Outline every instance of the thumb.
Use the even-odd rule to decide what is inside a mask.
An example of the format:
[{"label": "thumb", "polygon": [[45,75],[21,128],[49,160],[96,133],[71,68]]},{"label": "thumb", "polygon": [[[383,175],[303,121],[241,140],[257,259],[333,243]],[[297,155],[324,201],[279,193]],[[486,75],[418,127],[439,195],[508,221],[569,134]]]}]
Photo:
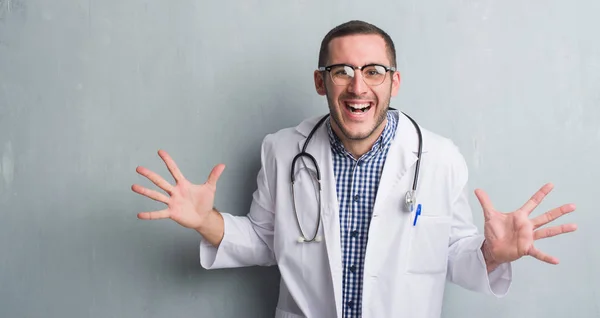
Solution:
[{"label": "thumb", "polygon": [[212,170],[208,177],[207,183],[215,187],[216,187],[218,179],[224,170],[225,169],[225,165],[223,164],[217,164]]},{"label": "thumb", "polygon": [[491,212],[494,208],[492,203],[489,197],[485,191],[481,189],[476,189],[475,192],[476,197],[477,197],[480,204],[482,206],[485,219],[488,220],[490,217]]}]

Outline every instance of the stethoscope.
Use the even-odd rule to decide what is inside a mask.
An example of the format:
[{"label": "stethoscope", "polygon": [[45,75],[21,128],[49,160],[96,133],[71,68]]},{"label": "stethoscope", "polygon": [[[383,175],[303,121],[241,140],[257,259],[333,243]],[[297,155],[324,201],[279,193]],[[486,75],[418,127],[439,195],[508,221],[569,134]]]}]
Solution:
[{"label": "stethoscope", "polygon": [[[318,234],[321,223],[321,191],[322,193],[320,170],[316,160],[310,153],[306,152],[307,146],[314,134],[317,130],[329,116],[329,113],[321,118],[311,131],[305,141],[301,152],[296,155],[293,159],[291,169],[291,184],[293,207],[298,227],[300,231],[301,235],[298,239],[299,243],[308,242],[321,242],[322,238]],[[319,213],[317,219],[317,225],[314,233],[311,239],[308,239],[305,234],[300,223],[296,207],[294,187],[295,180],[294,173],[296,160],[302,157],[306,157],[312,162],[315,167],[318,186],[318,197]],[[421,131],[416,121],[406,114],[402,112],[402,114],[410,120],[414,126],[418,135],[419,140],[417,158],[412,189],[407,192],[405,196],[405,206],[408,211],[412,212],[416,203],[416,193],[421,159],[422,151],[422,136]],[[394,108],[390,108],[390,110],[395,110]]]}]

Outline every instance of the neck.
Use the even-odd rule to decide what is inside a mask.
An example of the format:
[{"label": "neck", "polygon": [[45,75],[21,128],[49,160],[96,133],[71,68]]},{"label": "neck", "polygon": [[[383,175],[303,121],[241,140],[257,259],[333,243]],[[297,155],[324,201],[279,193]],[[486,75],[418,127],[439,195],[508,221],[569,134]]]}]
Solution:
[{"label": "neck", "polygon": [[382,133],[387,123],[387,117],[369,136],[363,139],[350,139],[345,136],[341,131],[333,119],[331,122],[333,131],[340,139],[345,149],[356,159],[360,158],[363,155],[372,149],[373,146]]}]

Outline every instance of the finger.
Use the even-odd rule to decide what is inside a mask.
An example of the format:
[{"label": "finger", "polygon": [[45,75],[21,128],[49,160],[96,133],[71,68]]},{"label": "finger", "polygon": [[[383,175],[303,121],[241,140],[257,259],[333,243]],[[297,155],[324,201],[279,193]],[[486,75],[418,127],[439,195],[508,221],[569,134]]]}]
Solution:
[{"label": "finger", "polygon": [[137,217],[140,219],[145,220],[152,220],[165,219],[170,217],[169,213],[167,209],[162,209],[164,210],[149,212],[144,212],[138,213]]},{"label": "finger", "polygon": [[169,198],[165,195],[157,191],[148,189],[139,185],[135,184],[132,186],[132,190],[137,193],[145,196],[152,199],[163,203],[168,204]]},{"label": "finger", "polygon": [[214,167],[209,175],[207,182],[209,184],[215,187],[216,187],[217,182],[218,180],[225,168],[225,165],[223,164],[219,164]]},{"label": "finger", "polygon": [[166,151],[162,150],[159,150],[158,153],[161,158],[162,158],[171,174],[177,182],[178,182],[185,179],[183,175],[177,166],[175,162]]},{"label": "finger", "polygon": [[563,224],[565,225],[561,225],[542,229],[540,229],[534,232],[534,240],[536,240],[551,237],[562,234],[576,231],[577,229],[577,225],[575,224]]},{"label": "finger", "polygon": [[532,247],[530,251],[529,255],[539,260],[550,264],[554,264],[555,265],[559,263],[559,260],[555,257],[549,255],[541,251],[534,247]]},{"label": "finger", "polygon": [[173,186],[157,174],[143,167],[139,167],[135,169],[139,174],[146,177],[147,178],[160,188],[170,194],[172,193],[173,187]]},{"label": "finger", "polygon": [[532,219],[532,222],[535,228],[542,226],[558,218],[575,210],[575,204],[567,204],[560,207],[551,210],[547,212]]},{"label": "finger", "polygon": [[542,201],[546,196],[546,195],[552,191],[553,187],[554,187],[552,183],[547,183],[538,190],[520,209],[520,210],[524,211],[528,214],[530,214]]},{"label": "finger", "polygon": [[493,205],[489,197],[486,192],[481,189],[476,189],[475,192],[476,197],[477,197],[480,204],[482,206],[485,220],[489,220],[491,215],[490,215],[492,210],[494,209]]}]

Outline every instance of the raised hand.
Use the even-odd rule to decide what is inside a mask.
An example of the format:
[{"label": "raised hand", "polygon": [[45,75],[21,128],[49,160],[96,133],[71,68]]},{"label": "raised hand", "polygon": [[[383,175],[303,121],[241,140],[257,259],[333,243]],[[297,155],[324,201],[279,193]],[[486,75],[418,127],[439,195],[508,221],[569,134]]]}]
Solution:
[{"label": "raised hand", "polygon": [[575,210],[575,204],[562,205],[532,219],[528,217],[554,187],[550,183],[545,185],[532,196],[522,207],[511,213],[502,213],[495,210],[487,194],[483,190],[477,189],[475,193],[483,209],[485,221],[484,228],[485,242],[483,248],[487,263],[497,265],[516,260],[527,255],[550,264],[558,264],[560,260],[537,249],[534,245],[535,240],[551,237],[561,234],[575,231],[578,227],[574,224],[565,224],[544,228],[540,227],[558,218]]},{"label": "raised hand", "polygon": [[213,209],[215,195],[217,182],[225,167],[222,163],[214,167],[205,183],[199,185],[193,184],[185,178],[171,157],[163,150],[159,150],[158,154],[162,158],[171,174],[175,180],[175,185],[172,185],[157,174],[143,167],[138,167],[136,171],[147,178],[160,188],[165,191],[168,195],[135,184],[131,187],[133,191],[152,199],[167,204],[166,208],[158,211],[148,212],[142,212],[137,215],[139,219],[147,220],[164,219],[169,218],[187,228],[197,229],[203,225],[203,223]]}]

